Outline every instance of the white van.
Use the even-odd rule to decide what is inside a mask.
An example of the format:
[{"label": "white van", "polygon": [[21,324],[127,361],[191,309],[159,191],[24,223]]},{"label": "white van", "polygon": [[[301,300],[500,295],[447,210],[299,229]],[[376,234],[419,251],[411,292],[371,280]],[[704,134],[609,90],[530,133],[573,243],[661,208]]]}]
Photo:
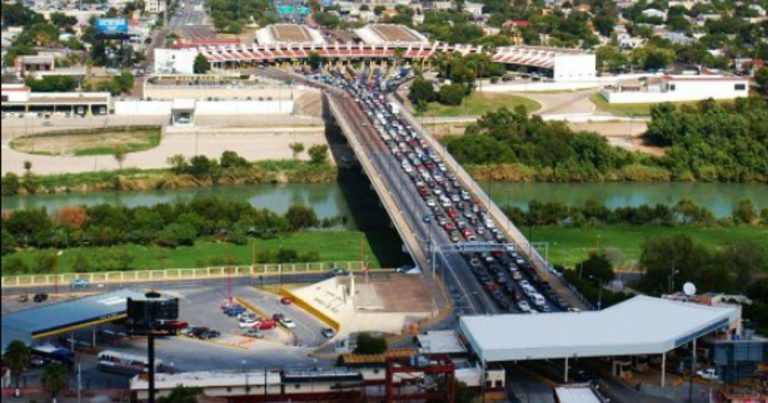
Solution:
[{"label": "white van", "polygon": [[542,295],[537,293],[535,293],[531,295],[531,297],[535,305],[539,306],[543,306],[546,302],[546,301]]}]

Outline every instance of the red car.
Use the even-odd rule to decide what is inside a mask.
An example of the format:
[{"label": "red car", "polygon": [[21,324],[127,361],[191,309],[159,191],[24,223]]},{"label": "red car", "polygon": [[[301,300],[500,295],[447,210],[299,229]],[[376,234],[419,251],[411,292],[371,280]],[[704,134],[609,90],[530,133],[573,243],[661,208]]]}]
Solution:
[{"label": "red car", "polygon": [[494,292],[494,291],[498,290],[498,286],[494,283],[490,282],[485,282],[487,283],[483,283],[483,287],[490,293]]},{"label": "red car", "polygon": [[469,240],[471,239],[475,239],[475,236],[471,229],[467,228],[466,227],[463,231],[462,229],[462,234],[465,238]]},{"label": "red car", "polygon": [[285,296],[280,299],[280,303],[286,305],[291,304],[293,301],[291,297]]},{"label": "red car", "polygon": [[452,218],[454,218],[454,219],[458,217],[458,212],[455,208],[451,207],[447,209],[447,215]]},{"label": "red car", "polygon": [[444,226],[443,226],[446,231],[451,231],[456,229],[456,227],[454,223],[450,221],[446,222]]},{"label": "red car", "polygon": [[273,321],[274,320],[263,320],[252,326],[253,329],[262,330],[269,330],[273,329],[277,327],[277,322]]}]

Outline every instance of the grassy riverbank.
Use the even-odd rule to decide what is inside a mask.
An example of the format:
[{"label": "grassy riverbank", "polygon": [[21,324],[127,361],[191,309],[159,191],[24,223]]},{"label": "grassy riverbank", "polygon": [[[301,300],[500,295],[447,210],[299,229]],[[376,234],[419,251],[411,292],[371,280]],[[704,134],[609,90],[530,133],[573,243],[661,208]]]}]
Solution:
[{"label": "grassy riverbank", "polygon": [[[360,261],[362,252],[370,267],[375,268],[402,264],[399,260],[401,244],[398,237],[392,231],[368,232],[338,230],[340,231],[312,231],[284,234],[272,239],[256,239],[244,245],[205,241],[199,241],[193,246],[187,246],[170,249],[157,246],[129,245],[121,245],[110,247],[84,247],[67,249],[61,256],[59,262],[59,272],[105,271],[174,268],[186,268],[224,265],[230,263],[236,265],[246,265],[252,262],[255,249],[258,263],[278,262],[277,256],[280,249],[294,251],[299,255],[298,261],[338,262],[345,261]],[[55,250],[23,250],[2,258],[3,275],[22,274],[30,274],[34,272],[34,268],[43,256],[55,254]],[[14,266],[19,258],[27,267],[26,272],[20,272]]]},{"label": "grassy riverbank", "polygon": [[139,191],[143,190],[203,187],[219,184],[247,184],[270,183],[317,183],[337,180],[337,167],[328,163],[318,164],[300,160],[264,160],[251,162],[248,168],[233,170],[224,170],[217,176],[196,177],[189,174],[179,174],[170,169],[143,170],[139,169],[125,169],[121,171],[105,171],[52,175],[35,175],[11,178],[7,175],[3,177],[2,189],[3,195],[15,195],[102,191],[103,190],[129,190]]},{"label": "grassy riverbank", "polygon": [[[588,228],[532,227],[531,238],[533,242],[549,242],[549,256],[552,264],[560,264],[572,267],[579,262],[585,260],[590,252],[594,251],[597,245],[601,250],[614,252],[629,264],[639,259],[643,242],[648,239],[677,234],[687,234],[695,241],[703,244],[712,249],[717,248],[725,244],[752,241],[768,249],[768,228],[764,227],[741,226],[737,227],[718,227],[704,228],[693,226],[679,226],[673,227],[650,225],[637,226],[621,224],[622,225],[610,225]],[[528,229],[522,226],[520,229],[527,235]],[[543,247],[539,252],[544,254]]]},{"label": "grassy riverbank", "polygon": [[67,131],[18,137],[12,140],[8,145],[13,149],[24,153],[44,155],[72,155],[79,156],[112,155],[119,150],[125,153],[129,153],[148,150],[158,146],[161,138],[161,131],[159,127],[144,127],[132,129],[122,128],[100,130]]},{"label": "grassy riverbank", "polygon": [[[768,227],[726,227],[704,228],[692,226],[667,227],[663,226],[635,226],[623,224],[584,228],[534,227],[531,232],[533,242],[549,242],[549,256],[552,263],[573,266],[587,257],[597,246],[604,251],[608,251],[630,265],[639,259],[643,242],[648,239],[682,233],[690,235],[694,240],[714,249],[730,242],[753,241],[768,249]],[[124,245],[109,247],[87,247],[67,249],[59,259],[59,272],[132,270],[139,269],[182,268],[226,265],[228,261],[237,265],[251,264],[253,256],[254,242],[242,245],[205,241],[199,241],[193,246],[169,249],[156,246]],[[340,230],[336,231],[311,231],[286,234],[272,239],[255,239],[255,247],[258,263],[275,262],[279,249],[295,251],[301,257],[309,256],[311,260],[324,262],[360,260],[361,248],[370,267],[390,267],[403,264],[400,239],[391,231],[365,232]],[[41,258],[55,254],[55,250],[23,250],[2,258],[3,275],[33,273]],[[14,266],[14,260],[21,260],[27,268],[21,273]],[[527,234],[528,228],[521,228]],[[544,255],[544,247],[539,251]]]},{"label": "grassy riverbank", "polygon": [[511,110],[520,105],[524,106],[529,113],[533,113],[541,109],[541,105],[537,101],[517,95],[475,92],[465,98],[463,104],[455,106],[441,104],[437,102],[429,102],[425,111],[419,116],[437,116],[441,117],[474,116],[483,115],[489,112],[505,107]]}]

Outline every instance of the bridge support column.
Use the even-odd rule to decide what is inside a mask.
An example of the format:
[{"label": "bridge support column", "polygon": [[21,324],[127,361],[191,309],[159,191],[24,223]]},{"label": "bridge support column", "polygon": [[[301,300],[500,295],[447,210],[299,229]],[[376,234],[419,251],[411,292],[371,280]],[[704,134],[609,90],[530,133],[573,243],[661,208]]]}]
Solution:
[{"label": "bridge support column", "polygon": [[661,374],[660,387],[663,388],[665,387],[666,369],[666,352],[662,353]]},{"label": "bridge support column", "polygon": [[569,358],[567,357],[565,357],[564,364],[564,382],[567,383],[568,383],[569,363]]}]

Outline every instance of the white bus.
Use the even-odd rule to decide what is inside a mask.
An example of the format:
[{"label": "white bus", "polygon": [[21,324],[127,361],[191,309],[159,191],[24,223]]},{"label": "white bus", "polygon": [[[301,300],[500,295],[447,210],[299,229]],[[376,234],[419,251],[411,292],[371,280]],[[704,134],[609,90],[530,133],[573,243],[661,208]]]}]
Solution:
[{"label": "white bus", "polygon": [[[106,350],[98,354],[98,367],[101,371],[119,373],[133,375],[149,372],[149,366],[147,357],[114,351]],[[155,369],[158,373],[163,364],[162,360],[155,358]]]}]

